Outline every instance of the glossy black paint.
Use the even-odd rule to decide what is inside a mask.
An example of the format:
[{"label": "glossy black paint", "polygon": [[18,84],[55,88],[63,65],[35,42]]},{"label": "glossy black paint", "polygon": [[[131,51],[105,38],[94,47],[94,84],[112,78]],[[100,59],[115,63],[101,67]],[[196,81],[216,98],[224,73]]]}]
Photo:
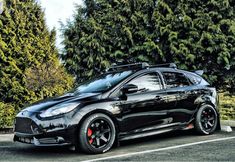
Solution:
[{"label": "glossy black paint", "polygon": [[[165,132],[180,129],[187,129],[187,126],[194,121],[195,114],[200,106],[204,104],[208,104],[214,107],[217,112],[218,107],[217,106],[218,98],[215,88],[211,87],[205,80],[198,75],[193,73],[173,68],[162,68],[159,67],[133,71],[132,74],[107,91],[100,93],[80,93],[82,94],[68,93],[63,96],[42,101],[28,107],[20,112],[16,117],[15,136],[13,140],[26,143],[32,143],[39,146],[69,145],[73,145],[77,142],[78,130],[82,121],[88,116],[93,113],[100,112],[109,116],[115,124],[118,135],[118,140],[124,140],[146,136]],[[139,77],[148,74],[155,75],[159,78],[158,90],[129,93],[123,93],[123,87],[133,80]],[[40,117],[39,114],[51,107],[63,103],[73,103],[75,102],[80,103],[75,109],[65,114],[44,118]],[[164,72],[177,73],[182,74],[188,81],[189,85],[181,87],[181,86],[168,88]],[[199,81],[194,83],[192,76],[196,78]],[[31,121],[26,125],[26,119]],[[22,129],[28,130],[30,132],[22,131]],[[23,123],[19,121],[23,119]]]}]

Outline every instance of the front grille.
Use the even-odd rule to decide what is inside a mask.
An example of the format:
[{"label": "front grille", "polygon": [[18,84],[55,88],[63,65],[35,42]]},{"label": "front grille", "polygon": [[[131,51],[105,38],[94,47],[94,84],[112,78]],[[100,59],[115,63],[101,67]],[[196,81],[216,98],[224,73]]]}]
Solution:
[{"label": "front grille", "polygon": [[33,134],[32,128],[34,131],[37,127],[38,129],[38,127],[35,122],[28,118],[17,117],[15,123],[15,132],[30,134]]}]

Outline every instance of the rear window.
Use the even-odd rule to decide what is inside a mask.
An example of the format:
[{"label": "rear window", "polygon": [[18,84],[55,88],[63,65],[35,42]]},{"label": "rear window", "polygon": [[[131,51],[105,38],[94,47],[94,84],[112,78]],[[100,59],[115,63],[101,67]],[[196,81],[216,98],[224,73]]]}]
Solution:
[{"label": "rear window", "polygon": [[169,72],[164,72],[161,74],[163,74],[167,88],[183,87],[188,86],[190,85],[189,81],[185,76],[185,75],[181,73]]}]

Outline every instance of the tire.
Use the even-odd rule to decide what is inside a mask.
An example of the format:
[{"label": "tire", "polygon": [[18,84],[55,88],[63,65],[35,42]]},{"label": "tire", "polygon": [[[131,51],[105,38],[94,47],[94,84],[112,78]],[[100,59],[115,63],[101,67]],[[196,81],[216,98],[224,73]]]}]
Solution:
[{"label": "tire", "polygon": [[91,154],[97,154],[107,152],[113,146],[115,139],[116,133],[115,126],[113,122],[107,115],[101,113],[97,113],[91,115],[85,119],[81,125],[78,136],[78,146],[83,152]]},{"label": "tire", "polygon": [[212,106],[208,105],[203,105],[198,111],[196,115],[195,126],[196,131],[201,134],[203,135],[207,135],[212,134],[214,133],[217,127],[218,121],[218,115],[216,111]]}]

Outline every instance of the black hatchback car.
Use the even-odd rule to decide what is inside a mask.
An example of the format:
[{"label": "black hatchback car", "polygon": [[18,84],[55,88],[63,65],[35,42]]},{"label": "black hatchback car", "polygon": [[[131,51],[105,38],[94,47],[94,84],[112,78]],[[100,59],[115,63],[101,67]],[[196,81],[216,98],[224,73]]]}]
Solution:
[{"label": "black hatchback car", "polygon": [[14,141],[33,144],[37,146],[54,146],[73,145],[87,153],[102,153],[107,151],[117,142],[125,140],[148,136],[175,130],[179,130],[194,129],[198,132],[205,135],[212,134],[215,130],[220,128],[218,106],[218,99],[216,89],[212,87],[201,77],[202,71],[190,72],[178,69],[174,63],[150,66],[146,63],[131,64],[118,66],[114,66],[109,69],[103,74],[93,79],[81,84],[73,91],[62,96],[42,101],[34,104],[24,109],[16,116]]}]

